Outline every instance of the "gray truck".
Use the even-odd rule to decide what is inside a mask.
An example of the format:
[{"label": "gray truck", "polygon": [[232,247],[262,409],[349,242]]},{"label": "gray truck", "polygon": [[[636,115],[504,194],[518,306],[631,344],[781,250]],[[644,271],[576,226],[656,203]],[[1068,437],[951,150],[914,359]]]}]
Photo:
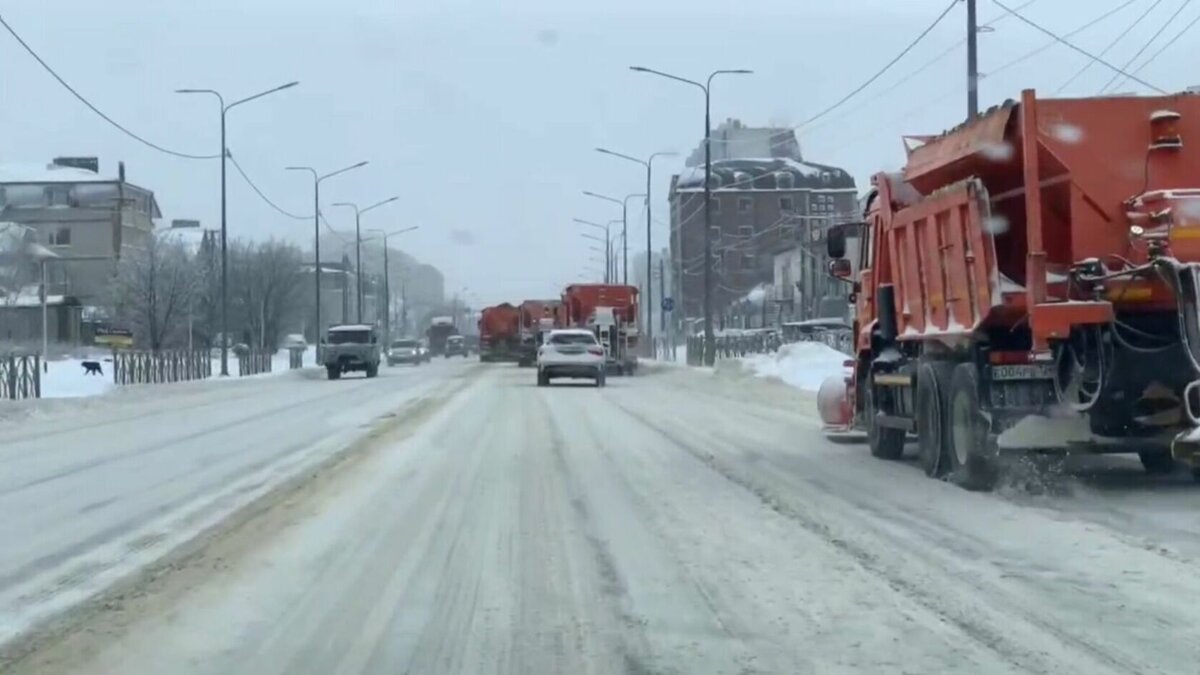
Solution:
[{"label": "gray truck", "polygon": [[321,361],[327,371],[328,380],[339,379],[343,373],[354,371],[363,371],[369,379],[377,376],[381,360],[381,347],[378,334],[373,326],[362,324],[332,325],[328,330],[327,336],[321,345]]}]

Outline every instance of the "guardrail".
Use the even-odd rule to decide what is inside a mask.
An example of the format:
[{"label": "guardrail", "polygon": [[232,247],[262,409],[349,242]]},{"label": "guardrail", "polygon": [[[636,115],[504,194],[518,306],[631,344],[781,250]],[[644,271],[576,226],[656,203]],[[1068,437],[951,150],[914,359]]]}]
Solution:
[{"label": "guardrail", "polygon": [[239,376],[246,376],[272,372],[272,361],[273,353],[261,351],[250,351],[237,353]]},{"label": "guardrail", "polygon": [[161,383],[168,383],[204,379],[212,375],[212,359],[207,351],[168,350],[166,351],[113,351],[113,382],[118,385]]},{"label": "guardrail", "polygon": [[41,394],[41,372],[42,368],[40,355],[34,354],[20,355],[0,355],[0,399],[17,399],[40,398]]}]

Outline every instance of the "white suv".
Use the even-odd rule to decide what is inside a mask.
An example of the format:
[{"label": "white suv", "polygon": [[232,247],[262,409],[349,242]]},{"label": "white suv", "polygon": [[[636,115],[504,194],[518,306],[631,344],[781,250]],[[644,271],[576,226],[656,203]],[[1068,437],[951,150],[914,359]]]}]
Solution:
[{"label": "white suv", "polygon": [[605,351],[591,331],[580,329],[552,330],[546,337],[537,354],[537,386],[548,386],[552,378],[561,377],[584,379],[593,379],[597,387],[605,387]]}]

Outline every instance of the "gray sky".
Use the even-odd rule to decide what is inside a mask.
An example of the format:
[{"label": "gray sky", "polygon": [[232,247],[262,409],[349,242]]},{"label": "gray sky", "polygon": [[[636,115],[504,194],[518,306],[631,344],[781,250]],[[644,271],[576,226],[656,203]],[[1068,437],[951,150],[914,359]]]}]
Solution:
[{"label": "gray sky", "polygon": [[[725,79],[714,86],[713,123],[735,116],[752,125],[798,123],[837,100],[890,59],[947,6],[945,0],[763,0],[745,3],[709,0],[614,0],[586,5],[565,0],[445,0],[421,4],[380,0],[321,2],[314,0],[112,0],[0,0],[0,12],[63,77],[109,115],[152,141],[187,153],[218,153],[216,101],[171,93],[179,87],[217,88],[231,100],[295,79],[300,86],[230,112],[229,147],[263,191],[288,211],[311,212],[311,182],[281,167],[305,163],[329,170],[367,158],[371,165],[324,183],[324,210],[339,228],[352,223],[351,213],[328,206],[333,201],[371,202],[396,194],[402,201],[369,214],[363,227],[421,226],[402,247],[446,272],[448,293],[467,286],[484,303],[555,295],[564,283],[575,280],[589,253],[572,216],[601,221],[620,216],[619,209],[580,195],[584,188],[618,196],[641,191],[645,177],[637,165],[594,153],[597,144],[638,156],[661,150],[690,151],[704,132],[700,90],[627,70],[634,63],[698,79],[715,68],[752,68],[755,75]],[[219,224],[218,163],[177,159],[139,145],[95,116],[52,80],[7,34],[0,34],[0,162],[44,162],[56,155],[99,155],[104,171],[125,159],[130,180],[156,191],[166,218],[199,218],[207,227]],[[910,55],[859,97],[800,135],[806,159],[847,167],[863,187],[874,170],[901,166],[901,133],[936,133],[960,121],[965,111],[965,49],[959,48],[892,93],[879,93],[962,38],[966,9],[960,4]],[[981,104],[987,107],[1032,86],[1049,95],[1087,60],[1058,45],[982,81]],[[1095,52],[1128,33],[1104,58],[1122,65],[1185,0],[1165,0],[1131,32],[1128,27],[1154,0],[1138,0],[1072,40]],[[232,236],[279,236],[311,247],[311,221],[288,220],[260,201],[230,168],[229,224]],[[1010,17],[980,37],[980,66],[984,74],[1050,40]],[[1139,74],[1167,91],[1198,83],[1199,27]],[[1059,33],[1069,32],[1125,0],[1037,0],[1021,13]],[[656,163],[654,210],[666,222],[666,185],[683,158]],[[1075,96],[1096,93],[1112,72],[1096,64],[1064,92]],[[1200,5],[1185,8],[1159,45],[1200,12]],[[979,0],[981,23],[1004,13],[992,0]],[[637,211],[630,241],[645,247],[644,215]],[[659,247],[667,231],[660,223],[653,233]],[[1145,91],[1129,83],[1121,91]]]}]

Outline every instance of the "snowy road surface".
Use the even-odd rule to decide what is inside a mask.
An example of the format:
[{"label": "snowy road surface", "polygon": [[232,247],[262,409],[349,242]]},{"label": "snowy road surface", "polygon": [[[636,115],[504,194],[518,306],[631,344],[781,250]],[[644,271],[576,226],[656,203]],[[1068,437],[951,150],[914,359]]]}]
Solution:
[{"label": "snowy road surface", "polygon": [[[1186,477],[1147,479],[1120,461],[1096,475],[1068,476],[1047,496],[1010,488],[981,495],[927,479],[911,464],[873,461],[862,446],[832,444],[815,432],[809,395],[757,378],[725,379],[679,369],[648,369],[636,378],[611,378],[608,387],[533,387],[533,372],[508,366],[445,366],[455,383],[369,441],[361,453],[224,532],[171,570],[107,604],[10,667],[13,673],[334,674],[379,673],[1183,673],[1196,671],[1200,551],[1199,492]],[[274,411],[278,425],[247,424],[256,441],[235,449],[182,431],[169,438],[132,437],[145,456],[120,471],[88,468],[102,484],[61,486],[45,515],[28,511],[30,500],[1,503],[7,542],[34,540],[2,554],[6,571],[27,565],[66,533],[82,541],[105,500],[166,502],[245,471],[231,467],[283,454],[304,432],[369,418],[375,409],[319,416],[297,406]],[[143,481],[140,492],[82,497],[120,475]],[[346,388],[367,408],[389,381]],[[194,412],[197,418],[252,416],[237,405]],[[331,396],[326,388],[300,388],[286,400]]]}]

